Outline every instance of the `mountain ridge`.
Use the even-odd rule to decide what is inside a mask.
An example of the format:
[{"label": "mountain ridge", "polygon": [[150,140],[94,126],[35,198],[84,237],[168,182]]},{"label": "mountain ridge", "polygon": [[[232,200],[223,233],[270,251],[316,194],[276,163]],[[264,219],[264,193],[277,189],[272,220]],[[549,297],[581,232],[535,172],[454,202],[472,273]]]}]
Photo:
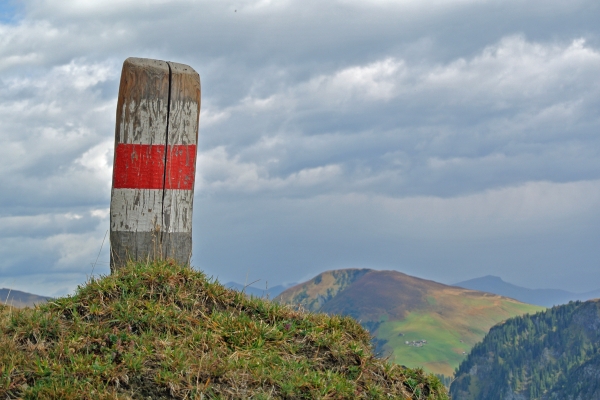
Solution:
[{"label": "mountain ridge", "polygon": [[557,305],[565,304],[571,301],[585,301],[600,297],[600,290],[591,291],[582,293],[575,293],[560,289],[531,289],[519,286],[505,281],[500,277],[492,275],[485,276],[464,281],[453,284],[455,286],[492,293],[515,299],[525,303],[538,305],[545,307],[551,307]]},{"label": "mountain ridge", "polygon": [[42,296],[26,292],[11,289],[1,288],[0,291],[0,304],[3,304],[19,308],[27,307],[31,307],[37,304],[41,304],[53,299],[52,297]]},{"label": "mountain ridge", "polygon": [[381,271],[369,269],[343,269],[323,272],[310,280],[290,288],[280,294],[275,300],[287,304],[301,305],[309,311],[353,316],[374,336],[374,343],[379,351],[390,356],[399,364],[410,366],[423,366],[427,371],[450,376],[472,346],[483,338],[491,326],[513,316],[539,311],[542,307],[525,304],[513,299],[489,293],[471,290],[411,276],[397,271]]},{"label": "mountain ridge", "polygon": [[251,285],[245,285],[232,281],[231,281],[224,284],[225,287],[239,291],[251,296],[262,298],[267,298],[271,299],[277,296],[285,290],[296,284],[283,285],[283,284],[265,288],[259,288],[255,286]]}]

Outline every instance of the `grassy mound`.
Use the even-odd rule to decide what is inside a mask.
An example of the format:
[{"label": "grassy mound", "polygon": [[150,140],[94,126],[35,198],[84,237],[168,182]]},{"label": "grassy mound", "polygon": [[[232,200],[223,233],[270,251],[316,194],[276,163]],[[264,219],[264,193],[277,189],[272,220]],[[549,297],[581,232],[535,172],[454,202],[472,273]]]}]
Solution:
[{"label": "grassy mound", "polygon": [[61,298],[35,308],[21,310],[0,306],[0,398],[31,398],[89,399],[116,398],[151,399],[272,398],[296,399],[309,398],[370,398],[448,399],[445,389],[438,379],[419,370],[407,369],[376,358],[372,352],[369,334],[351,318],[308,313],[260,299],[248,299],[242,293],[228,289],[208,279],[200,272],[166,262],[147,264],[132,264],[110,276],[92,280],[78,289],[74,296]]}]

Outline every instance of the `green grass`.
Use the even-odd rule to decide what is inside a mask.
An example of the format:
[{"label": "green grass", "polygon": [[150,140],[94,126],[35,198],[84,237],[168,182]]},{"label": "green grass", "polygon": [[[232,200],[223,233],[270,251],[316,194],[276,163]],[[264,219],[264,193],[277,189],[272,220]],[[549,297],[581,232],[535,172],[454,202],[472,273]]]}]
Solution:
[{"label": "green grass", "polygon": [[[393,349],[392,360],[407,366],[420,366],[443,373],[448,376],[452,375],[454,370],[464,358],[463,352],[468,353],[472,346],[462,340],[460,335],[444,321],[429,314],[411,313],[403,320],[383,323],[378,329],[378,337],[387,338],[386,349]],[[428,343],[421,347],[406,346],[405,341],[413,341],[426,339]],[[403,336],[397,335],[403,332]]]},{"label": "green grass", "polygon": [[445,389],[437,378],[418,369],[404,368],[373,356],[369,334],[352,318],[310,313],[260,299],[250,299],[207,278],[200,272],[168,262],[156,262],[148,264],[131,264],[112,275],[92,280],[79,288],[73,296],[61,298],[35,308],[18,309],[0,306],[0,398],[47,399],[226,399],[251,398],[255,399],[384,398],[417,399],[448,399]]},{"label": "green grass", "polygon": [[[410,367],[422,367],[427,371],[443,374],[447,376],[452,376],[455,370],[477,342],[481,341],[488,331],[490,327],[503,320],[505,315],[514,315],[525,314],[543,308],[515,302],[501,304],[495,309],[485,304],[485,299],[477,301],[470,299],[462,299],[471,307],[481,307],[485,312],[461,316],[461,321],[447,319],[435,313],[421,311],[408,313],[404,319],[384,322],[380,325],[377,331],[377,338],[388,340],[384,348],[390,355],[391,361]],[[406,341],[413,341],[426,339],[428,343],[421,347],[414,347],[406,345]]]}]

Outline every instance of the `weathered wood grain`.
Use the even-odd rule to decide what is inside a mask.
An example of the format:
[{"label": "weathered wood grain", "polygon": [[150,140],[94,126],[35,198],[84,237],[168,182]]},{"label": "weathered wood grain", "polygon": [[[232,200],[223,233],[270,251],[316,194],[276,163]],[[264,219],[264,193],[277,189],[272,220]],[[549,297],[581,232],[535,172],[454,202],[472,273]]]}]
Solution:
[{"label": "weathered wood grain", "polygon": [[190,144],[196,145],[198,136],[198,127],[200,108],[200,95],[201,89],[199,76],[197,72],[187,65],[171,62],[169,62],[171,69],[172,76],[171,81],[171,97],[169,127],[169,143]]},{"label": "weathered wood grain", "polygon": [[200,76],[189,66],[177,63],[135,58],[129,58],[124,62],[119,91],[115,135],[115,154],[110,216],[111,270],[124,265],[128,259],[139,260],[171,258],[180,263],[189,264],[192,247],[192,219],[197,137],[200,108]]},{"label": "weathered wood grain", "polygon": [[[193,188],[195,175],[181,172],[190,170],[195,171],[199,116],[200,110],[200,82],[198,74],[193,69],[186,65],[170,62],[171,72],[171,90],[170,113],[168,129],[166,168],[166,186],[174,190],[165,190],[164,200],[163,225],[168,228],[162,232],[162,241],[165,253],[177,260],[184,256],[191,257],[192,237],[182,236],[181,233],[192,232]],[[192,184],[192,190],[182,190]]]},{"label": "weathered wood grain", "polygon": [[169,89],[169,67],[167,62],[155,60],[136,58],[128,58],[124,63],[122,70],[117,107],[116,132],[116,143],[159,144],[164,145],[166,140],[168,111]]}]

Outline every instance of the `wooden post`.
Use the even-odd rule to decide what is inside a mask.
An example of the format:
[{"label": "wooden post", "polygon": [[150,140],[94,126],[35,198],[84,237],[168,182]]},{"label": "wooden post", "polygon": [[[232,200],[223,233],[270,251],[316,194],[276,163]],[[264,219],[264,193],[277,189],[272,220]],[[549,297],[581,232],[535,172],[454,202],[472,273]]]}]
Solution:
[{"label": "wooden post", "polygon": [[111,272],[122,266],[129,260],[140,261],[170,258],[181,264],[189,264],[192,250],[192,214],[197,142],[200,107],[200,76],[188,65],[149,59],[129,58],[123,63],[116,114],[115,145],[110,213]]}]

